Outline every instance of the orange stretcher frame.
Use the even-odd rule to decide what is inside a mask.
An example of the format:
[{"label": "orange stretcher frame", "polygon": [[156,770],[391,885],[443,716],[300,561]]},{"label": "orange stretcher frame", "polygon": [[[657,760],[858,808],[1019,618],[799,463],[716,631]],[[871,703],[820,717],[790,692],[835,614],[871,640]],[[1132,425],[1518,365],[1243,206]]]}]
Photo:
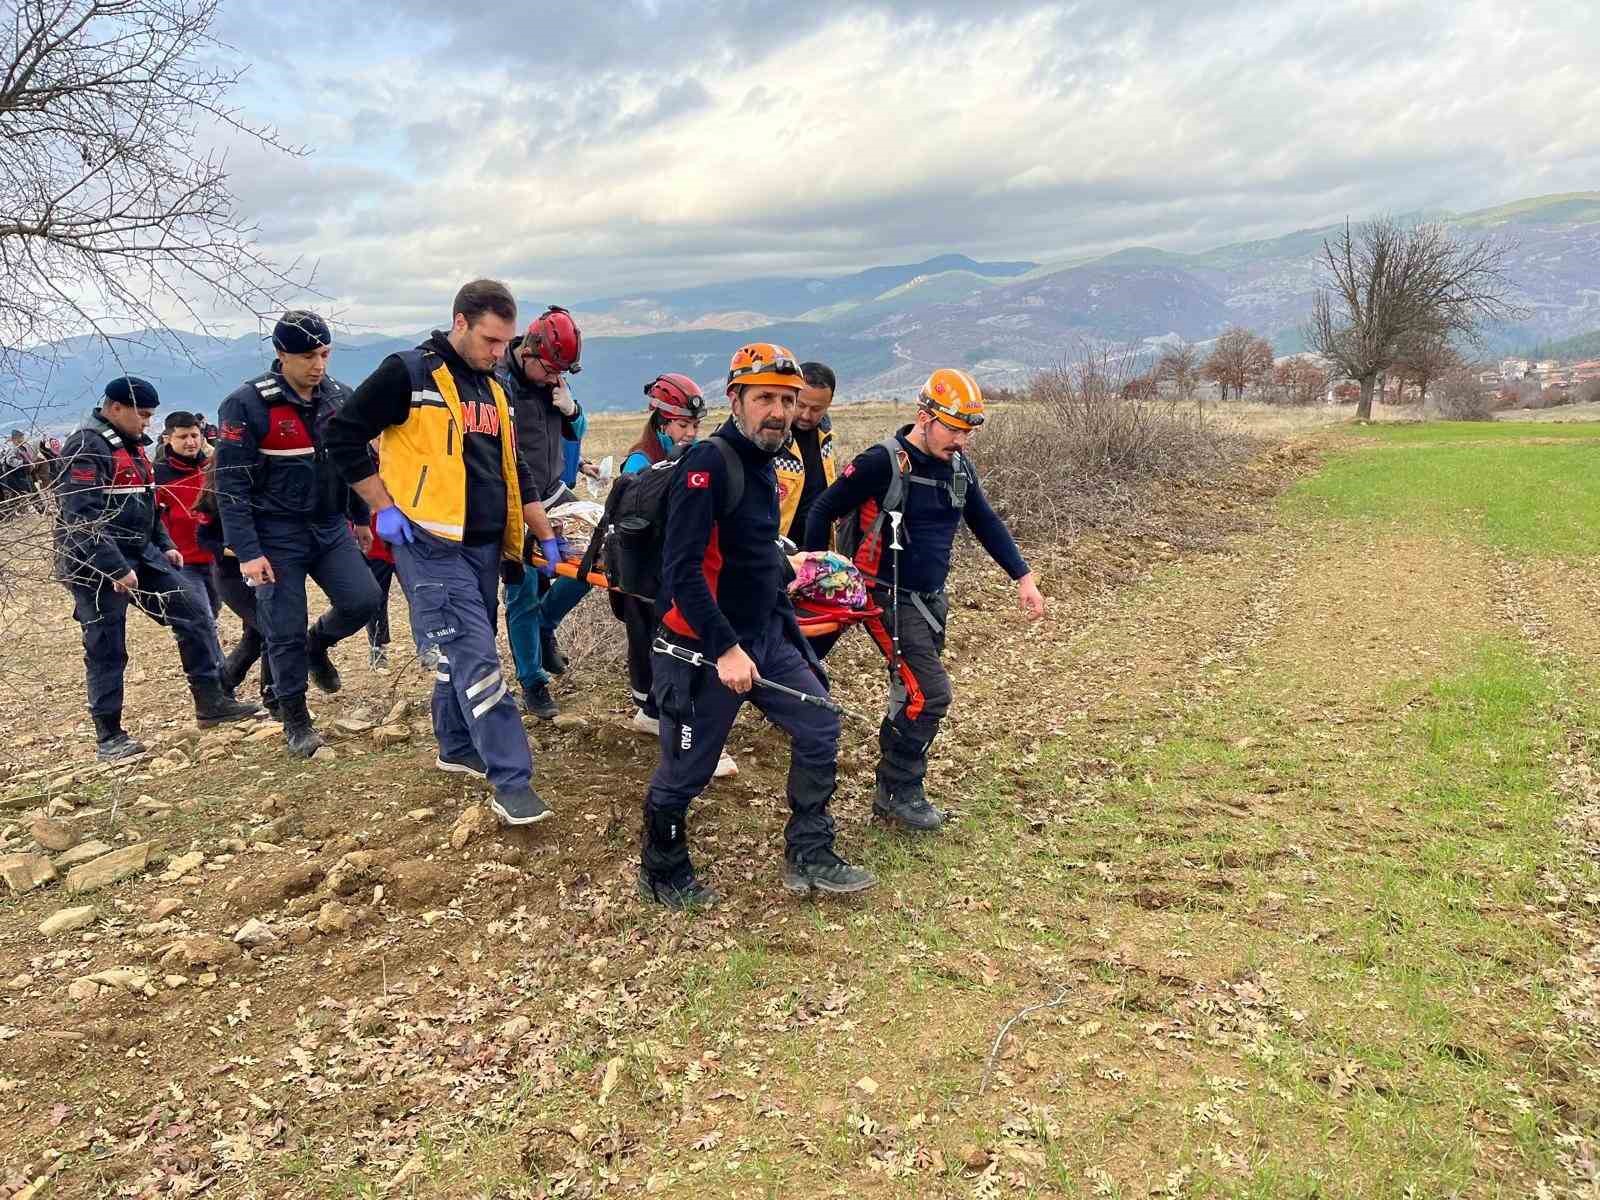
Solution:
[{"label": "orange stretcher frame", "polygon": [[[803,600],[795,603],[797,620],[801,630],[809,639],[837,634],[860,622],[882,614],[882,609],[872,604],[860,610],[810,604]],[[595,570],[581,576],[581,581],[601,590],[614,591],[605,575]],[[579,565],[563,561],[555,565],[556,576],[580,580]],[[546,560],[535,553],[530,559],[530,565],[535,569],[546,565]]]}]

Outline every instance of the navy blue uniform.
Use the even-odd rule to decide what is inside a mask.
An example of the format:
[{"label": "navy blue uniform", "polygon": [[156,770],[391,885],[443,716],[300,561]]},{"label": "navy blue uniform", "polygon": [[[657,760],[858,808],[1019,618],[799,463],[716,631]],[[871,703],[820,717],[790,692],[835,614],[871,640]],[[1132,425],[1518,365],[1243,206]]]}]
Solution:
[{"label": "navy blue uniform", "polygon": [[[763,678],[819,696],[827,694],[822,671],[797,624],[785,591],[787,564],[778,545],[777,481],[770,453],[755,446],[729,421],[712,435],[732,444],[746,477],[740,503],[728,512],[729,468],[721,451],[707,440],[688,449],[669,488],[661,592],[657,600],[662,636],[715,659],[737,644],[749,654]],[[688,805],[709,783],[739,708],[747,699],[792,738],[792,754],[787,790],[791,813],[785,832],[787,858],[793,861],[832,849],[835,830],[828,808],[835,791],[839,718],[829,711],[759,688],[742,697],[723,686],[712,667],[697,668],[667,656],[655,657],[653,695],[660,713],[660,760],[645,798],[646,833],[643,869],[655,879],[670,880],[689,870],[687,845],[681,834]],[[651,842],[651,830],[672,832]]]},{"label": "navy blue uniform", "polygon": [[[949,608],[945,590],[955,535],[963,520],[987,552],[1016,581],[1030,572],[1007,528],[987,500],[970,461],[946,462],[924,453],[910,442],[908,425],[895,435],[901,461],[895,461],[882,444],[868,448],[847,465],[837,481],[817,498],[808,516],[804,543],[807,549],[827,549],[836,519],[853,512],[864,536],[855,561],[873,583],[872,596],[885,615],[862,623],[890,666],[889,709],[880,730],[879,789],[889,795],[922,797],[929,748],[953,699],[951,681],[941,662]],[[879,537],[867,537],[896,471],[904,466],[909,472],[901,509],[903,517],[898,579],[893,578],[888,526]],[[898,671],[893,641],[897,606],[899,637]]]},{"label": "navy blue uniform", "polygon": [[[165,555],[174,546],[158,519],[153,467],[144,450],[150,438],[126,439],[96,410],[64,443],[55,542],[58,573],[73,597],[75,618],[82,627],[89,711],[95,717],[119,717],[123,708],[127,610],[130,602],[174,632],[186,676],[194,688],[220,687],[220,666],[212,620]],[[132,571],[138,583],[131,595],[116,590],[112,584]]]},{"label": "navy blue uniform", "polygon": [[[241,564],[264,555],[271,565],[276,582],[256,587],[257,615],[265,636],[275,692],[280,700],[302,696],[307,689],[308,645],[320,651],[366,627],[382,599],[351,532],[350,521],[366,524],[368,513],[327,459],[322,443],[327,424],[350,395],[350,389],[327,377],[302,401],[275,367],[273,371],[241,385],[223,401],[216,453],[216,489],[226,542]],[[309,575],[326,593],[333,605],[308,631],[305,582]]]}]

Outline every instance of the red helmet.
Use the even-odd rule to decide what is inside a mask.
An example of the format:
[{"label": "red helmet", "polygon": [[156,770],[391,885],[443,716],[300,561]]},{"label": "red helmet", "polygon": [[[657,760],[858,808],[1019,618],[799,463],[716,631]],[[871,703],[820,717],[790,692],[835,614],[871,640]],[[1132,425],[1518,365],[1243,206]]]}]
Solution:
[{"label": "red helmet", "polygon": [[545,312],[531,322],[524,339],[524,348],[536,356],[547,369],[556,373],[579,373],[582,341],[581,333],[569,311],[559,306],[550,305]]},{"label": "red helmet", "polygon": [[703,416],[706,406],[701,389],[693,380],[683,374],[672,373],[660,375],[644,388],[644,393],[649,399],[649,407],[670,417],[699,419]]}]

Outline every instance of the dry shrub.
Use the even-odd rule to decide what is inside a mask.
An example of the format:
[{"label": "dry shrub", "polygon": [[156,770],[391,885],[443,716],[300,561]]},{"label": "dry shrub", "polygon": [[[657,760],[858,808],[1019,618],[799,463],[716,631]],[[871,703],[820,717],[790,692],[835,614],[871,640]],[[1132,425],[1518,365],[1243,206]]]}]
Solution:
[{"label": "dry shrub", "polygon": [[1475,373],[1469,370],[1457,370],[1445,375],[1430,394],[1430,402],[1438,419],[1461,421],[1491,421],[1498,402],[1495,390],[1478,379]]},{"label": "dry shrub", "polygon": [[1250,439],[1206,417],[1202,409],[1124,388],[1137,373],[1128,359],[1104,353],[1084,353],[1074,362],[1063,363],[1034,377],[1017,403],[997,412],[974,445],[973,457],[980,464],[985,490],[1020,541],[1033,545],[1067,542],[1084,530],[1128,529],[1143,511],[1142,499],[1153,484],[1211,479],[1250,452]]},{"label": "dry shrub", "polygon": [[560,623],[559,640],[562,652],[572,667],[608,667],[626,662],[626,639],[624,625],[614,617],[606,593],[596,591],[582,599]]}]

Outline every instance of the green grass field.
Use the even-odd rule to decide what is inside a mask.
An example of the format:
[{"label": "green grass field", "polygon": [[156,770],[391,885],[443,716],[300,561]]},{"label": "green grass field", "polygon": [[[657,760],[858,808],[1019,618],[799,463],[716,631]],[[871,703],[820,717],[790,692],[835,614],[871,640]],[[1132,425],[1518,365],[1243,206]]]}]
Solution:
[{"label": "green grass field", "polygon": [[1289,511],[1339,520],[1371,520],[1387,527],[1466,536],[1499,551],[1520,556],[1584,557],[1600,552],[1600,424],[1528,425],[1484,423],[1418,423],[1362,429],[1354,447],[1334,453],[1325,469],[1294,491]]}]

